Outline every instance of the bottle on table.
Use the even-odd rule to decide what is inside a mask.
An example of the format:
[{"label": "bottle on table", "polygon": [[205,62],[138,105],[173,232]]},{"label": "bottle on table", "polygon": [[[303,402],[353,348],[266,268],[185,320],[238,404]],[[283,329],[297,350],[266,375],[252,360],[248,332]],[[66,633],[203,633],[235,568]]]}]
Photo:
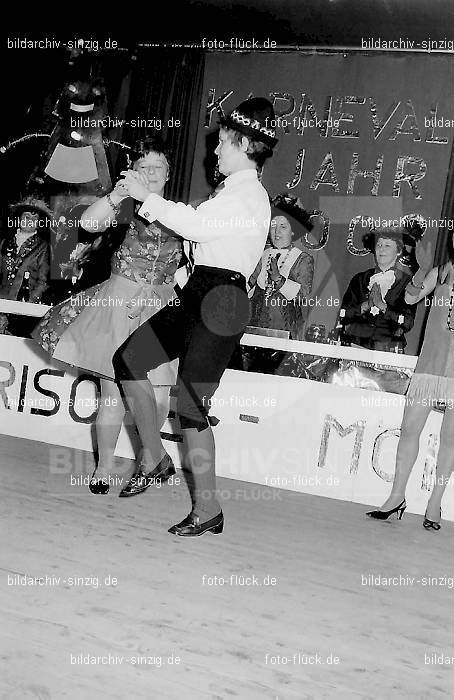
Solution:
[{"label": "bottle on table", "polygon": [[334,329],[330,332],[329,337],[329,344],[336,345],[341,345],[342,343],[344,328],[345,309],[341,308],[339,314],[338,320],[336,325]]},{"label": "bottle on table", "polygon": [[23,280],[18,295],[17,300],[23,302],[28,302],[30,297],[30,291],[29,282],[30,274],[27,270],[24,274]]},{"label": "bottle on table", "polygon": [[397,320],[397,328],[394,336],[395,342],[393,350],[396,354],[397,353],[403,354],[403,341],[404,329],[403,331],[404,315],[400,314]]}]

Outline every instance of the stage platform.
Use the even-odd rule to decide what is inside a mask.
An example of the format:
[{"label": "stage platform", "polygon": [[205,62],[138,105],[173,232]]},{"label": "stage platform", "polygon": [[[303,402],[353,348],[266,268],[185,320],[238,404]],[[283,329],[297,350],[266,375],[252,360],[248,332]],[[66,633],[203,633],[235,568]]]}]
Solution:
[{"label": "stage platform", "polygon": [[[71,485],[69,474],[50,474],[48,444],[1,435],[3,545],[1,549],[2,673],[0,677],[0,697],[10,700],[128,698],[187,700],[238,698],[244,700],[427,698],[452,698],[452,646],[454,580],[452,568],[453,523],[443,522],[440,533],[424,531],[421,516],[405,515],[402,522],[378,523],[365,518],[363,505],[226,479],[218,479],[226,522],[224,534],[187,540],[168,535],[167,528],[188,513],[187,489],[183,481],[152,490],[132,499],[117,499],[120,482],[108,496],[93,496],[84,485]],[[86,461],[87,472],[94,461],[89,453],[69,450],[74,463]],[[134,463],[118,458],[119,483]]]}]

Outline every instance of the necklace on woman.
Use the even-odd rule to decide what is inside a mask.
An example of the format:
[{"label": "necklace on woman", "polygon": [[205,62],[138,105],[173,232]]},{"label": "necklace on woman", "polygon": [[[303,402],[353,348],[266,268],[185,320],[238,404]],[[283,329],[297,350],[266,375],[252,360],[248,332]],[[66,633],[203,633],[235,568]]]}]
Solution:
[{"label": "necklace on woman", "polygon": [[[269,299],[272,295],[274,293],[276,284],[269,276],[271,261],[272,257],[270,254],[267,267],[267,276],[268,280],[265,291],[265,303],[267,303]],[[294,246],[290,246],[283,260],[278,262],[277,265],[279,272],[281,271],[284,266],[287,259],[290,253]]]}]

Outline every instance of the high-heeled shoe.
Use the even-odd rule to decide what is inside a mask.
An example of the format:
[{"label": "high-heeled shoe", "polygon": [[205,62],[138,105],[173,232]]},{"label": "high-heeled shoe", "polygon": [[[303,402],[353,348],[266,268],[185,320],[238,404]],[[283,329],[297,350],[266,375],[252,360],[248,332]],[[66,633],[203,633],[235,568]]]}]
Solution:
[{"label": "high-heeled shoe", "polygon": [[406,500],[404,499],[398,506],[388,511],[373,510],[366,513],[366,515],[374,519],[383,520],[387,520],[391,515],[396,514],[398,520],[401,520],[404,512],[406,508]]},{"label": "high-heeled shoe", "polygon": [[[441,526],[440,522],[429,520],[426,516],[427,510],[424,516],[423,526],[426,530],[430,530],[432,529],[436,531],[440,530]],[[440,507],[440,521],[441,521],[442,516],[442,512]]]},{"label": "high-heeled shoe", "polygon": [[109,492],[109,481],[108,477],[100,478],[95,478],[95,473],[96,475],[97,467],[93,473],[91,478],[89,482],[89,489],[91,493],[98,495],[98,494],[105,495]]},{"label": "high-heeled shoe", "polygon": [[154,484],[160,485],[166,481],[172,476],[177,474],[171,458],[166,453],[157,466],[150,473],[145,473],[141,467],[131,478],[119,494],[119,497],[127,497],[136,495],[141,493]]}]

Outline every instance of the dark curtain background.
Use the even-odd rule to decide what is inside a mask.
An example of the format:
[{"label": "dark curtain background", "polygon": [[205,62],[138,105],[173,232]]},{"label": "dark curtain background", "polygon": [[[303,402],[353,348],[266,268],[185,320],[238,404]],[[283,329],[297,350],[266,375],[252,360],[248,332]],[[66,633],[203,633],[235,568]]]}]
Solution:
[{"label": "dark curtain background", "polygon": [[[92,74],[102,76],[106,91],[108,114],[112,119],[137,120],[160,119],[162,123],[161,135],[168,142],[172,156],[172,170],[167,197],[187,201],[189,193],[203,84],[204,56],[201,51],[190,49],[146,47],[116,52],[92,52],[72,60],[68,51],[44,52],[30,50],[22,60],[12,63],[10,54],[4,77],[8,104],[0,130],[0,148],[27,134],[42,132],[50,134],[57,123],[53,110],[64,85],[78,76],[82,64],[84,75],[89,64]],[[1,215],[6,215],[10,203],[26,193],[27,183],[32,172],[44,159],[49,139],[35,138],[20,143],[14,147],[0,150],[0,176],[2,180],[0,203]],[[104,136],[130,145],[151,130],[146,124],[135,128],[125,125],[104,130]],[[114,181],[125,163],[121,150],[112,145],[107,149]],[[167,122],[172,118],[180,120],[181,127],[170,127]]]},{"label": "dark curtain background", "polygon": [[[125,122],[142,119],[147,120],[157,119],[161,121],[160,133],[168,145],[171,155],[171,175],[167,195],[170,199],[188,202],[203,86],[204,54],[200,51],[193,49],[163,49],[145,48],[138,51],[137,58],[133,63],[128,85],[129,95],[125,112]],[[150,129],[148,125],[144,124],[136,128],[126,125],[122,128],[121,140],[129,144],[148,133]],[[173,125],[177,119],[181,123],[178,127]],[[125,102],[125,94],[121,97]]]}]

